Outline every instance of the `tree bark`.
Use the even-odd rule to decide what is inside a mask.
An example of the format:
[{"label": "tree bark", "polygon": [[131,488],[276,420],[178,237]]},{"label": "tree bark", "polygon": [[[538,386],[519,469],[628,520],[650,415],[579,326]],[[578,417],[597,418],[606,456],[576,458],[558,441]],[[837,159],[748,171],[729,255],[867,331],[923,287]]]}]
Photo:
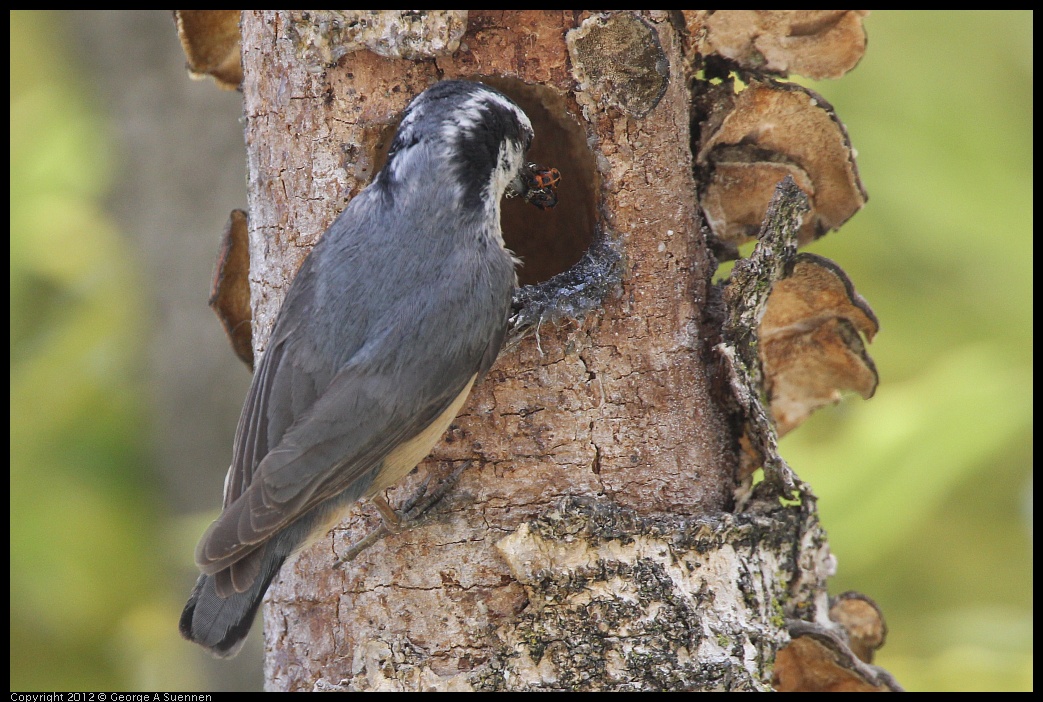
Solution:
[{"label": "tree bark", "polygon": [[394,507],[431,475],[437,479],[466,464],[458,482],[418,527],[384,538],[341,569],[332,563],[377,523],[375,510],[365,505],[278,576],[264,610],[267,688],[280,690],[561,689],[767,689],[776,650],[786,639],[783,611],[820,606],[831,561],[811,507],[732,513],[739,435],[721,393],[712,349],[720,340],[720,303],[710,283],[716,265],[707,247],[696,192],[690,129],[691,89],[684,54],[683,24],[666,12],[590,14],[542,11],[472,11],[459,49],[430,57],[388,58],[363,48],[338,57],[334,35],[340,28],[312,12],[243,12],[242,29],[255,354],[263,351],[283,295],[309,248],[377,169],[398,116],[411,98],[438,79],[486,79],[516,99],[534,120],[541,162],[564,174],[560,205],[545,218],[504,210],[507,240],[526,252],[528,282],[549,290],[587,244],[620,254],[594,272],[619,279],[593,305],[553,304],[538,314],[532,331],[505,351],[429,459],[388,495]]}]

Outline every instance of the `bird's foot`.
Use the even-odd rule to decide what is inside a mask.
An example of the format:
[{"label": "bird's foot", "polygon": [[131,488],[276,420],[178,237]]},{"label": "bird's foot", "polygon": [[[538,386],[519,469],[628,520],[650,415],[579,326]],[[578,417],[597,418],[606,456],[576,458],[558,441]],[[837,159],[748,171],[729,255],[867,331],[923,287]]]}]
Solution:
[{"label": "bird's foot", "polygon": [[428,492],[431,480],[430,475],[413,495],[403,503],[402,508],[399,512],[393,510],[382,495],[375,496],[369,500],[382,516],[382,524],[354,544],[333,564],[333,568],[338,568],[354,559],[365,550],[382,538],[418,526],[420,519],[438,502],[444,498],[455,484],[464,470],[472,464],[470,460],[461,464],[432,491]]}]

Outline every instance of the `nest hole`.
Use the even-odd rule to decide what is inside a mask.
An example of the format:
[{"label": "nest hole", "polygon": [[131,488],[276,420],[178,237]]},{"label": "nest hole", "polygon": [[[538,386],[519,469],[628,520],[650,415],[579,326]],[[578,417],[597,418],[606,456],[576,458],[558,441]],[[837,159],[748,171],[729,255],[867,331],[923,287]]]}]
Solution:
[{"label": "nest hole", "polygon": [[561,174],[557,207],[542,211],[518,198],[504,200],[502,207],[502,227],[506,244],[524,262],[518,271],[520,285],[535,285],[566,271],[579,262],[593,242],[596,222],[596,196],[598,179],[594,156],[589,148],[584,127],[568,111],[564,96],[547,86],[528,84],[518,79],[483,76],[477,79],[499,90],[516,102],[528,116],[533,126],[535,137],[527,158],[541,166],[557,168]]}]

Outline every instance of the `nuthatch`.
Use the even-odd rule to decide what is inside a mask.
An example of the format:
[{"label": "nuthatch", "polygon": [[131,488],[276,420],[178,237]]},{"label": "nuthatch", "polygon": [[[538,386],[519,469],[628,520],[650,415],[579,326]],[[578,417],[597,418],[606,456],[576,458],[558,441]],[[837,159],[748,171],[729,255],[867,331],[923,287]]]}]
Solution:
[{"label": "nuthatch", "polygon": [[202,536],[194,555],[201,574],[178,623],[182,635],[222,657],[234,656],[243,644],[264,594],[284,562],[332,527],[357,500],[373,497],[408,473],[426,456],[460,410],[471,389],[488,371],[503,344],[516,276],[514,255],[505,247],[500,225],[500,200],[509,188],[541,206],[553,205],[557,171],[538,171],[522,160],[534,136],[530,121],[516,104],[496,90],[472,81],[442,81],[423,92],[408,105],[392,143],[385,166],[329,227],[301,267],[286,296],[242,409],[224,489],[223,511]]}]

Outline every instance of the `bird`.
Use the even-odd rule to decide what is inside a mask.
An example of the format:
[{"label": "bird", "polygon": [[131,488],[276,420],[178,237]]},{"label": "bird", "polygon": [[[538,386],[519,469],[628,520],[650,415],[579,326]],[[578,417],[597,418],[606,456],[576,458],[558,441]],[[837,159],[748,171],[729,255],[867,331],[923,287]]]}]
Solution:
[{"label": "bird", "polygon": [[422,91],[406,107],[382,168],[327,229],[302,264],[287,293],[243,404],[223,493],[223,510],[199,540],[194,559],[201,573],[180,618],[180,634],[222,658],[236,655],[245,641],[265,592],[283,564],[329,530],[358,500],[374,498],[414,468],[431,450],[495,360],[504,341],[519,261],[505,245],[500,225],[500,203],[505,194],[520,194],[541,207],[557,201],[552,189],[560,175],[524,161],[535,133],[525,112],[505,94],[478,81],[444,80]]}]

